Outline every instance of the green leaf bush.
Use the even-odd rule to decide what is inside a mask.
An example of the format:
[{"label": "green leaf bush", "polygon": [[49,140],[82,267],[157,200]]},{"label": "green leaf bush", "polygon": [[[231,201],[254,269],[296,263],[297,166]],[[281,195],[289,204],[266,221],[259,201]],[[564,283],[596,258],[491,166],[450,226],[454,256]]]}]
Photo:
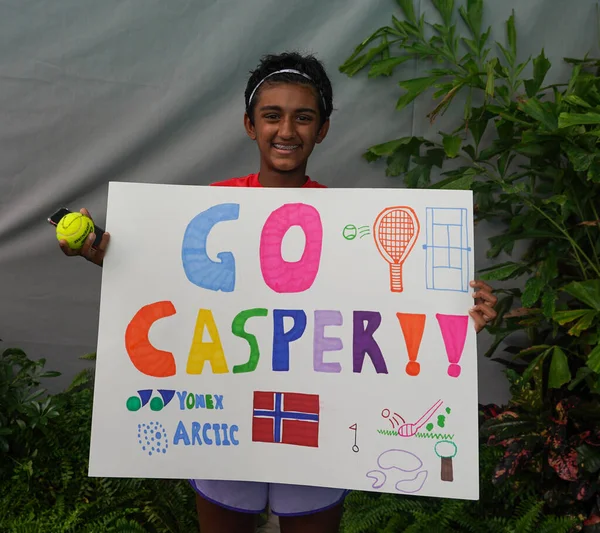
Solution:
[{"label": "green leaf bush", "polygon": [[195,503],[195,494],[187,481],[140,479],[112,479],[87,477],[93,393],[91,386],[91,373],[87,370],[77,376],[67,391],[51,396],[40,386],[42,378],[55,377],[58,373],[44,370],[45,360],[31,361],[21,349],[7,349],[0,355],[0,532],[68,533],[186,533],[198,531]]}]

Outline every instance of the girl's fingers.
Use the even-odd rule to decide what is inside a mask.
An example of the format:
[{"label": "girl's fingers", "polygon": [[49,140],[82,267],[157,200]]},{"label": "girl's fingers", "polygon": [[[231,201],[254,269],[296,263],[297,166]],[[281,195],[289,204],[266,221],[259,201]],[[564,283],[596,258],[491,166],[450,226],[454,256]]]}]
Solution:
[{"label": "girl's fingers", "polygon": [[493,292],[493,288],[487,284],[483,281],[479,280],[472,280],[470,284],[473,288],[485,290],[491,293]]},{"label": "girl's fingers", "polygon": [[495,306],[498,301],[498,299],[495,295],[488,291],[483,289],[477,291],[473,293],[473,298],[482,300],[489,305]]},{"label": "girl's fingers", "polygon": [[81,249],[81,255],[89,261],[93,261],[94,250],[92,249],[92,245],[95,239],[95,235],[93,232],[88,235]]},{"label": "girl's fingers", "polygon": [[493,308],[488,305],[484,304],[476,304],[471,310],[481,315],[486,322],[489,322],[493,320],[497,317],[497,312]]},{"label": "girl's fingers", "polygon": [[103,261],[109,241],[110,237],[109,233],[105,232],[102,237],[100,242],[96,250],[94,261],[97,265],[102,265]]},{"label": "girl's fingers", "polygon": [[68,256],[72,256],[79,255],[78,251],[70,248],[65,240],[60,240],[59,242],[59,246],[63,253]]},{"label": "girl's fingers", "polygon": [[477,333],[484,329],[487,324],[481,313],[478,312],[474,310],[470,310],[469,313],[472,318],[473,318],[475,329]]}]

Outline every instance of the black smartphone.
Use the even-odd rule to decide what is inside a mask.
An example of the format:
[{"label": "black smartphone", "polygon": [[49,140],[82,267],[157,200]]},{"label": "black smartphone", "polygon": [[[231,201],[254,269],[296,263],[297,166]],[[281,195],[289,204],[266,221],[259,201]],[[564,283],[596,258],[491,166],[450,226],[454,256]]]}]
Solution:
[{"label": "black smartphone", "polygon": [[[47,220],[50,224],[56,227],[61,219],[68,214],[72,212],[68,209],[63,207],[58,210],[50,216]],[[97,248],[101,241],[102,237],[105,231],[94,223],[96,238],[92,246],[93,248]]]}]

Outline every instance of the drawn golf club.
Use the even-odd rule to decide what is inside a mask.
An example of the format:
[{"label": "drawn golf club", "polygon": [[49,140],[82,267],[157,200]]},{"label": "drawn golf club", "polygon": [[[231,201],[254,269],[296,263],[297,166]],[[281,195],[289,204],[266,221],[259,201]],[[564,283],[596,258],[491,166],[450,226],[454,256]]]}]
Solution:
[{"label": "drawn golf club", "polygon": [[402,437],[412,437],[419,431],[422,426],[426,424],[442,405],[444,401],[439,400],[428,410],[414,423],[406,423],[399,427],[398,431],[398,435]]}]

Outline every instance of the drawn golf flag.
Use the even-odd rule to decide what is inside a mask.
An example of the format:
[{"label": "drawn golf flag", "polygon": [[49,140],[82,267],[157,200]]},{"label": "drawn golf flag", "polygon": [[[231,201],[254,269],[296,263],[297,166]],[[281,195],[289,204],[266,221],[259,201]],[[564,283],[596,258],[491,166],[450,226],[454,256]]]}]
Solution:
[{"label": "drawn golf flag", "polygon": [[464,315],[455,315],[435,314],[440,327],[448,359],[449,363],[448,371],[448,375],[452,377],[459,377],[461,372],[461,368],[459,364],[464,348],[466,339],[468,322],[468,316]]},{"label": "drawn golf flag", "polygon": [[426,318],[426,314],[396,313],[398,319],[403,333],[408,354],[409,361],[406,366],[406,373],[411,376],[417,376],[420,372],[420,364],[416,361],[423,336]]},{"label": "drawn golf flag", "polygon": [[272,392],[254,391],[252,433],[252,441],[259,442],[278,443],[312,447],[318,447],[319,439],[319,395],[284,392]]}]

